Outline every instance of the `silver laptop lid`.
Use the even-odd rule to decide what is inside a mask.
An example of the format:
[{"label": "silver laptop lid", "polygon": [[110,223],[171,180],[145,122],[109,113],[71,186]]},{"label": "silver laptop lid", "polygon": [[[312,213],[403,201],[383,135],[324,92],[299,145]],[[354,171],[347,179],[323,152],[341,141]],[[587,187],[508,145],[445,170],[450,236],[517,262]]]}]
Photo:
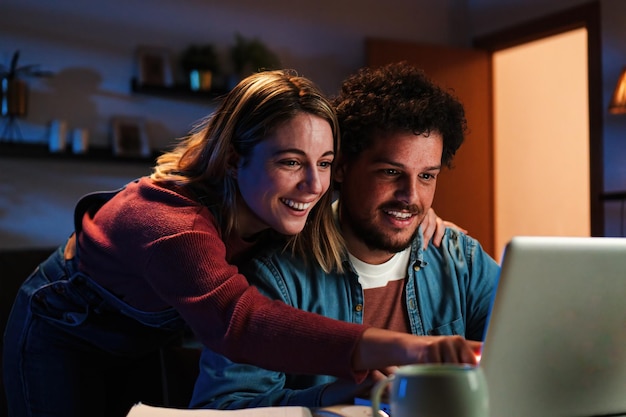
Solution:
[{"label": "silver laptop lid", "polygon": [[488,382],[491,412],[491,417],[575,417],[626,414],[626,238],[515,237],[507,246],[504,253],[500,278],[487,330],[481,361]]}]

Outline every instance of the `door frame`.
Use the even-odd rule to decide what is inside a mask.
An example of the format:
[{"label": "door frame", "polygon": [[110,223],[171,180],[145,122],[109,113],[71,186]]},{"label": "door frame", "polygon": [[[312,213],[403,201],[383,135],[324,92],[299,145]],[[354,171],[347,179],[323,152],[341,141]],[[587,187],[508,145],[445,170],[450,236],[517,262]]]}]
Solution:
[{"label": "door frame", "polygon": [[485,50],[491,53],[583,27],[587,29],[588,40],[587,44],[588,66],[589,134],[590,206],[590,226],[591,236],[604,236],[604,209],[602,203],[602,196],[604,188],[603,137],[602,71],[601,58],[601,23],[600,4],[597,0],[592,2],[499,31],[481,36],[474,39],[473,44],[475,48]]}]

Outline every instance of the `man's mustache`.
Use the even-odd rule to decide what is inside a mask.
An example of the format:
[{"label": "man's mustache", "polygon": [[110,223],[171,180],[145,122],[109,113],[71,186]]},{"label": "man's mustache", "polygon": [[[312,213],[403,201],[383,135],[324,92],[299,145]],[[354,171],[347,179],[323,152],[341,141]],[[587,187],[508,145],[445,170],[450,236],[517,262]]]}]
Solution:
[{"label": "man's mustache", "polygon": [[400,203],[390,203],[383,206],[381,210],[390,211],[399,211],[408,212],[412,215],[418,215],[422,214],[422,210],[418,206],[413,204],[409,205]]}]

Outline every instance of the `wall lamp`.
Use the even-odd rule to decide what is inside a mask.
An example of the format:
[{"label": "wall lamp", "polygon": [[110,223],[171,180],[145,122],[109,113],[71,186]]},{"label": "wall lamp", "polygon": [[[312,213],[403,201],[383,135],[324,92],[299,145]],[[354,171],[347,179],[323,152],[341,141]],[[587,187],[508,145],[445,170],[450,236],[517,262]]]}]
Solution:
[{"label": "wall lamp", "polygon": [[[610,114],[626,114],[626,66],[621,73],[615,88],[608,110]],[[622,191],[620,192],[605,193],[601,195],[602,200],[608,201],[610,200],[621,201],[621,211],[620,234],[622,236],[626,236],[624,233],[624,220],[626,217],[626,191]]]},{"label": "wall lamp", "polygon": [[608,109],[610,114],[622,114],[626,113],[626,68],[624,68],[621,73],[616,86]]}]

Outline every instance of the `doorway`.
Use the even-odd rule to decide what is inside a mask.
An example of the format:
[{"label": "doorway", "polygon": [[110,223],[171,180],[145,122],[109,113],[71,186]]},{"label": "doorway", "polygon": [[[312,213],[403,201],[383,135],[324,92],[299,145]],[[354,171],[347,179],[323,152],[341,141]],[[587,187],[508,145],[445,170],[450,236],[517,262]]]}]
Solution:
[{"label": "doorway", "polygon": [[580,28],[495,52],[492,56],[493,79],[494,149],[494,200],[496,257],[500,260],[506,243],[515,235],[546,236],[590,236],[589,177],[589,127],[587,52],[587,28]]},{"label": "doorway", "polygon": [[[570,96],[568,100],[586,103],[586,108],[560,108],[552,103],[542,110],[549,116],[563,112],[568,116],[561,118],[565,123],[560,134],[563,141],[560,152],[558,148],[550,152],[555,152],[548,168],[555,166],[560,170],[550,174],[555,178],[566,175],[575,175],[577,179],[569,182],[569,187],[553,184],[554,195],[538,197],[538,201],[544,200],[545,204],[535,207],[532,215],[535,219],[548,213],[552,213],[546,224],[526,229],[523,223],[518,233],[541,235],[548,234],[567,236],[604,236],[604,212],[602,197],[604,187],[603,172],[602,122],[603,114],[601,56],[600,1],[594,1],[552,15],[476,39],[473,46],[491,53],[494,59],[494,83],[498,75],[495,67],[501,57],[504,62],[508,53],[537,47],[537,53],[546,52],[547,56],[532,58],[538,62],[553,61],[552,66],[542,65],[546,80],[551,80],[551,87],[564,86],[563,80],[571,77],[576,89],[575,96]],[[513,218],[520,209],[500,202],[501,209],[496,208],[495,219],[502,227],[494,227],[496,246],[501,247],[513,233],[502,224],[517,221]],[[569,174],[561,173],[557,158],[567,152],[573,155],[569,164],[574,165]],[[551,53],[544,50],[557,45],[562,49],[567,48],[577,51],[573,57],[567,57],[569,64],[564,66],[554,58],[565,59],[557,47]],[[494,201],[506,198],[501,193],[505,183],[497,184],[502,179],[495,175]],[[554,89],[549,98],[571,93],[563,93],[560,87]],[[578,136],[585,128],[588,134],[586,147],[583,138]],[[565,141],[565,137],[576,135],[573,143]],[[537,92],[534,86],[527,84],[524,88]],[[505,87],[500,87],[502,94],[510,94]],[[534,171],[546,168],[546,161]],[[494,134],[500,128],[494,122]],[[515,192],[515,186],[508,185],[508,189]],[[494,103],[494,113],[499,105]],[[498,169],[494,162],[494,172]],[[535,68],[529,67],[532,74]],[[522,174],[518,179],[524,180]]]}]

